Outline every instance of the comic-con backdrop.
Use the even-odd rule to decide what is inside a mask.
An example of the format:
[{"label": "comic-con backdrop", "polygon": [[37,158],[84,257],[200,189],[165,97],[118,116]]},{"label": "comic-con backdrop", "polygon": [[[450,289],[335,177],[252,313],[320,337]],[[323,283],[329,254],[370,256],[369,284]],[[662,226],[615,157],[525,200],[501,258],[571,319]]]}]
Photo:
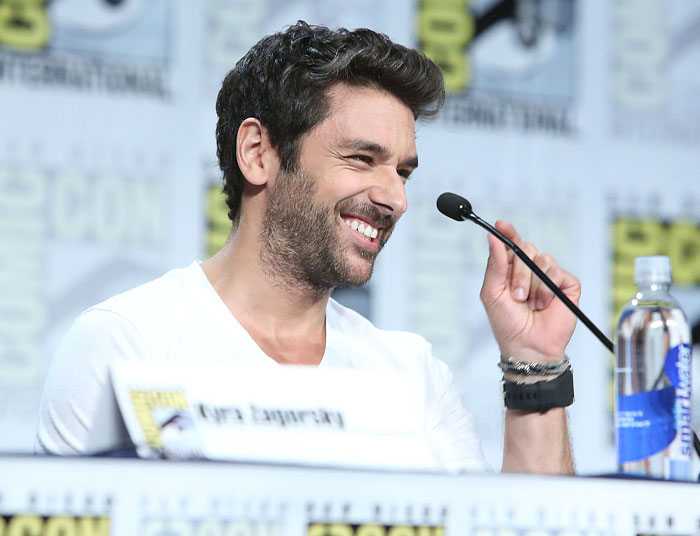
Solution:
[{"label": "comic-con backdrop", "polygon": [[[299,19],[331,26],[370,27],[423,51],[442,67],[450,97],[440,118],[416,129],[422,165],[408,186],[410,208],[379,261],[372,282],[362,289],[340,289],[335,295],[385,328],[416,331],[431,340],[435,354],[449,364],[475,417],[487,458],[496,469],[500,465],[502,414],[498,398],[498,353],[478,297],[487,252],[486,239],[478,228],[444,219],[434,208],[436,195],[446,190],[463,193],[485,219],[506,218],[583,281],[582,309],[610,334],[621,307],[632,293],[632,260],[639,254],[658,253],[672,257],[677,294],[690,317],[698,343],[700,301],[700,4],[683,0],[612,0],[604,3],[575,0],[201,0],[0,0],[0,450],[31,451],[38,404],[50,359],[63,334],[80,311],[112,295],[213,253],[229,233],[214,154],[214,100],[223,76],[254,41]],[[611,356],[580,325],[569,348],[576,376],[576,403],[569,412],[576,460],[581,473],[613,471]]]}]

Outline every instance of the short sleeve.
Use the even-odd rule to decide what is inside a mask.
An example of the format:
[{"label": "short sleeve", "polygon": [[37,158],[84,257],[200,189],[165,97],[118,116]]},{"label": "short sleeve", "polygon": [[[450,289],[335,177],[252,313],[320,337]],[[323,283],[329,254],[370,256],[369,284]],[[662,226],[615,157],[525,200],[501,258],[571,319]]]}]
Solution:
[{"label": "short sleeve", "polygon": [[440,465],[445,468],[452,471],[481,471],[490,470],[481,450],[481,444],[475,429],[473,415],[463,406],[461,394],[454,382],[452,374],[447,365],[433,356],[428,345],[429,375],[433,388],[429,391],[433,394],[428,402],[430,410],[428,426],[428,441]]},{"label": "short sleeve", "polygon": [[136,329],[122,316],[112,311],[98,308],[92,308],[80,315],[71,327],[59,347],[50,366],[40,407],[35,442],[35,452],[58,454],[85,454],[127,446],[129,442],[114,396],[109,375],[109,365],[113,360],[142,358],[148,354],[148,349]]}]

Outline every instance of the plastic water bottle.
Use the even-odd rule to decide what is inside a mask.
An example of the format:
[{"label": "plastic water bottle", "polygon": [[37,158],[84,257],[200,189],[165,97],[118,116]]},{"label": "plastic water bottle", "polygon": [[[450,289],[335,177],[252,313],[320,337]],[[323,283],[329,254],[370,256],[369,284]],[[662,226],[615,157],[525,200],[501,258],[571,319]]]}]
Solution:
[{"label": "plastic water bottle", "polygon": [[690,480],[693,445],[691,425],[691,354],[692,344],[687,319],[677,302],[669,293],[671,281],[671,260],[664,256],[647,256],[635,258],[635,282],[639,289],[622,312],[617,327],[615,353],[616,360],[615,379],[616,392],[615,429],[618,468],[620,472],[674,480]]}]

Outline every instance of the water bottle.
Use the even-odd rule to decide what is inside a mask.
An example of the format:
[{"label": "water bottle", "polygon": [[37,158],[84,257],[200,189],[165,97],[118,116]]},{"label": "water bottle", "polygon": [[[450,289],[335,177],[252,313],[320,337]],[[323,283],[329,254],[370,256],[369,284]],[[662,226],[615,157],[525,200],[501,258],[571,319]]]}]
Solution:
[{"label": "water bottle", "polygon": [[671,260],[664,256],[646,256],[635,258],[635,280],[638,290],[622,311],[617,327],[615,353],[616,362],[615,375],[615,439],[619,472],[676,480],[690,480],[693,445],[691,425],[691,337],[686,316],[669,292],[671,281]]}]

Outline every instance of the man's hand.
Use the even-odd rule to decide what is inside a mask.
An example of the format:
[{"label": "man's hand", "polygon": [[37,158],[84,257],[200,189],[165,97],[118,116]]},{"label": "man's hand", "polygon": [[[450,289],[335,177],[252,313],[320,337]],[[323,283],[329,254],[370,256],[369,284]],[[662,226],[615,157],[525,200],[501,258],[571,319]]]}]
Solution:
[{"label": "man's hand", "polygon": [[[490,253],[481,292],[481,299],[485,307],[489,321],[503,357],[532,362],[551,362],[562,358],[576,324],[576,318],[566,307],[531,271],[517,256],[494,236],[488,235]],[[510,239],[541,268],[574,304],[578,304],[581,287],[578,279],[561,268],[550,255],[539,253],[533,244],[524,242],[514,227],[509,222],[497,221],[496,228]]]},{"label": "man's hand", "polygon": [[[502,356],[530,362],[551,362],[561,359],[575,328],[576,318],[566,307],[509,249],[493,236],[488,235],[490,254],[485,274],[481,297]],[[573,474],[573,467],[564,408],[554,408],[544,412],[533,412],[510,410],[506,412],[503,463],[502,470],[512,472],[553,473]],[[577,304],[580,296],[580,284],[577,278],[560,268],[551,256],[539,253],[532,243],[523,243],[515,228],[507,222],[499,221],[495,227],[508,237],[545,272],[573,303]],[[536,381],[544,378],[528,377],[522,379]]]}]

